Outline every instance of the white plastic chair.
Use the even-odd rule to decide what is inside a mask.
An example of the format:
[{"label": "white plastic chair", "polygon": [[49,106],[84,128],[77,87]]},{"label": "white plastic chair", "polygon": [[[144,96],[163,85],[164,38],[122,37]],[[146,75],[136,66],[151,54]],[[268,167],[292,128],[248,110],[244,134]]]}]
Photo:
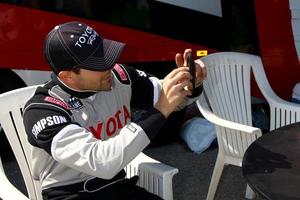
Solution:
[{"label": "white plastic chair", "polygon": [[[22,110],[26,102],[33,93],[37,86],[31,86],[29,87],[21,88],[0,95],[0,123],[4,131],[14,153],[22,174],[28,192],[29,198],[20,192],[14,185],[10,183],[3,169],[0,158],[0,199],[7,200],[15,199],[20,200],[27,199],[40,200],[42,199],[41,192],[41,186],[39,180],[35,180],[32,175],[32,170],[30,153],[32,146],[27,142],[27,138],[23,124],[22,117]],[[172,180],[174,175],[178,173],[178,169],[164,164],[147,156],[141,152],[126,168],[127,177],[131,177],[138,174],[140,177],[138,184],[148,190],[148,191],[158,195],[164,199],[169,200],[173,200]]]},{"label": "white plastic chair", "polygon": [[[260,57],[244,53],[230,52],[214,53],[202,58],[207,68],[207,79],[203,82],[205,95],[201,95],[197,101],[197,105],[200,111],[206,119],[212,122],[216,125],[216,130],[219,149],[207,196],[208,200],[214,199],[218,184],[225,164],[229,164],[241,167],[244,154],[249,145],[262,134],[260,129],[252,126],[251,103],[250,84],[251,70],[253,71],[255,79],[260,89],[270,106],[270,130],[298,121],[300,121],[300,105],[286,101],[278,97],[271,88],[266,76]],[[246,198],[254,198],[255,194],[247,184],[246,194]]]}]

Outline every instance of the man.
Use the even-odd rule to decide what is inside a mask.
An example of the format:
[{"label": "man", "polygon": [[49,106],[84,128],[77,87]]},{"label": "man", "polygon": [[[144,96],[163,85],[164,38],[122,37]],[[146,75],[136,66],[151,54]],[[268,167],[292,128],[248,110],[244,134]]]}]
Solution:
[{"label": "man", "polygon": [[[34,147],[32,152],[34,176],[40,180],[42,184],[43,199],[160,199],[160,198],[135,185],[137,178],[125,179],[124,167],[144,149],[155,137],[171,113],[191,101],[186,95],[191,95],[191,76],[185,63],[186,54],[192,50],[186,50],[183,55],[177,53],[176,60],[178,68],[169,73],[162,81],[141,71],[116,63],[117,60],[125,44],[103,38],[92,28],[81,22],[69,22],[55,27],[47,36],[44,50],[45,56],[53,71],[52,80],[43,86],[38,88],[24,108],[24,123],[30,144]],[[198,86],[202,81],[206,74],[204,65],[199,60],[196,66]],[[131,109],[140,109],[147,110],[135,122],[131,121]]]}]

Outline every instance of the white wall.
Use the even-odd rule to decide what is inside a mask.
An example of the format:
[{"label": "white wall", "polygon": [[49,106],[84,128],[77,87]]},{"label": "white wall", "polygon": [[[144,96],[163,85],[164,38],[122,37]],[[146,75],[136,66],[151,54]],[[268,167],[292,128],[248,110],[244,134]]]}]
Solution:
[{"label": "white wall", "polygon": [[175,5],[181,7],[190,9],[205,13],[217,16],[222,17],[221,0],[156,0],[162,2],[169,4]]},{"label": "white wall", "polygon": [[21,77],[28,87],[29,86],[38,84],[42,84],[49,80],[50,80],[51,71],[47,71],[29,70],[12,70]]}]

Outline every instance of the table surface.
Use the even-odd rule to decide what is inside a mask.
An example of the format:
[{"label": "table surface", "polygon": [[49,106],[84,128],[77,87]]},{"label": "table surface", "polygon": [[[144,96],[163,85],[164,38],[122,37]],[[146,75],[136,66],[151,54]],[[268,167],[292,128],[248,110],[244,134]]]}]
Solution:
[{"label": "table surface", "polygon": [[252,189],[257,192],[263,197],[267,199],[280,200],[300,199],[300,122],[282,127],[265,134],[250,145],[245,154],[243,160],[242,168],[243,174],[247,181],[247,182]]}]

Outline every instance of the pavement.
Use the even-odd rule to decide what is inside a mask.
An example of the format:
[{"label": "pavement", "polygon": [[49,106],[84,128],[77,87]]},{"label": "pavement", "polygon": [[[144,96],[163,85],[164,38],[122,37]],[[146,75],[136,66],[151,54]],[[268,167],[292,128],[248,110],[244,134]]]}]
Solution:
[{"label": "pavement", "polygon": [[[182,142],[178,141],[179,142],[174,142],[161,146],[152,148],[145,151],[146,154],[164,163],[175,167],[179,169],[179,173],[173,177],[173,188],[174,200],[205,200],[217,155],[218,151],[218,147],[211,148],[200,154],[197,154],[189,150],[187,146]],[[228,165],[224,169],[219,185],[218,189],[215,196],[215,200],[238,200],[245,199],[244,196],[246,188],[246,182],[243,177],[241,168],[236,166]]]}]

